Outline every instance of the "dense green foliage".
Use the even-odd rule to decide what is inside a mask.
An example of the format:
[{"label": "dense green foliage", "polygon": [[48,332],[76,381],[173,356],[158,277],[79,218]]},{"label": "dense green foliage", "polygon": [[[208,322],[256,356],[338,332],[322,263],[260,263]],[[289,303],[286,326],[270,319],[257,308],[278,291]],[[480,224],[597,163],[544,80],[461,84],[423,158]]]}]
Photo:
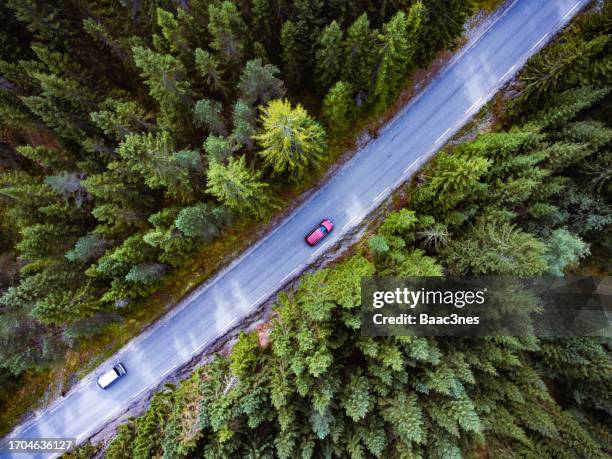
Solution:
[{"label": "dense green foliage", "polygon": [[[562,275],[589,254],[589,244],[610,248],[610,179],[594,178],[588,165],[609,163],[612,74],[598,80],[579,79],[551,90],[544,105],[526,96],[505,128],[488,132],[440,153],[406,191],[411,195],[405,207],[388,215],[373,235],[348,258],[331,267],[303,276],[294,293],[281,295],[269,329],[270,346],[261,346],[257,334],[241,335],[232,354],[203,367],[178,387],[159,392],[146,414],[124,425],[105,453],[107,458],[140,457],[328,457],[441,458],[474,457],[535,458],[609,458],[612,400],[610,340],[598,338],[441,338],[407,337],[371,338],[360,336],[360,277],[375,273],[401,276],[458,274],[533,275]],[[585,17],[570,32],[570,40],[597,24],[610,24],[609,8]],[[528,92],[533,70],[530,65],[521,75],[519,87]],[[561,42],[544,51],[547,59],[556,56]]]},{"label": "dense green foliage", "polygon": [[[93,2],[26,0],[7,0],[0,5],[0,344],[0,380],[54,364],[80,338],[95,335],[161,287],[179,267],[216,240],[235,220],[266,219],[279,205],[276,195],[320,169],[328,158],[329,141],[346,134],[353,118],[375,113],[393,100],[410,70],[427,64],[439,49],[452,45],[473,5],[471,0],[454,1],[441,23],[436,17],[441,1],[374,0],[370,2],[302,0],[149,1]],[[331,132],[328,136],[315,115],[327,100],[322,119]]]}]

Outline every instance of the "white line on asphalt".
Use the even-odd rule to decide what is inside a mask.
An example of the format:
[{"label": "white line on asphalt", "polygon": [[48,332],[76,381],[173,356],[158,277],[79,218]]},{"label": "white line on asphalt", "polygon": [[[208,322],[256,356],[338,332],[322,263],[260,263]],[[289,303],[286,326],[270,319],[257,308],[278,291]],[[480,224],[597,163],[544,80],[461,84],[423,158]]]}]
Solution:
[{"label": "white line on asphalt", "polygon": [[450,132],[452,128],[449,127],[443,134],[438,137],[434,143],[437,144]]},{"label": "white line on asphalt", "polygon": [[60,402],[54,407],[50,410],[50,413],[53,413],[55,411],[64,404],[65,400],[64,400]]},{"label": "white line on asphalt", "polygon": [[536,44],[531,47],[530,51],[536,50],[540,45],[549,35],[548,31]]},{"label": "white line on asphalt", "polygon": [[355,216],[354,216],[344,225],[343,229],[345,229],[349,227],[355,220],[360,220],[358,219],[363,218],[363,216],[357,215]]},{"label": "white line on asphalt", "polygon": [[280,283],[282,284],[282,283],[293,275],[299,270],[299,266],[298,266],[283,278]]},{"label": "white line on asphalt", "polygon": [[379,193],[373,201],[375,203],[377,203],[384,195],[389,189],[389,187],[387,187],[380,193]]},{"label": "white line on asphalt", "polygon": [[566,19],[580,4],[580,2],[578,2],[562,17],[562,19]]},{"label": "white line on asphalt", "polygon": [[149,390],[148,388],[144,388],[136,394],[130,398],[130,402],[131,401],[137,398],[142,394],[148,390]]},{"label": "white line on asphalt", "polygon": [[265,294],[261,296],[252,304],[255,305],[260,304],[263,300],[267,298],[267,294]]},{"label": "white line on asphalt", "polygon": [[519,0],[514,0],[503,12],[503,13],[496,18],[480,35],[472,44],[453,59],[453,64],[458,61],[468,52],[476,46],[489,31],[498,21],[502,19],[517,2]]},{"label": "white line on asphalt", "polygon": [[208,340],[204,342],[197,347],[192,354],[193,355],[198,353],[205,347],[208,342]]},{"label": "white line on asphalt", "polygon": [[404,171],[406,173],[410,171],[415,164],[416,163],[420,160],[420,157],[419,157],[410,164]]},{"label": "white line on asphalt", "polygon": [[484,96],[482,96],[476,100],[465,112],[466,114],[471,113],[473,109],[477,107],[481,102],[483,100]]},{"label": "white line on asphalt", "polygon": [[310,258],[312,258],[310,259],[316,258],[317,254],[322,251],[322,250],[326,248],[326,246],[322,246],[318,249],[312,254]]},{"label": "white line on asphalt", "polygon": [[171,368],[169,369],[161,375],[161,379],[165,378],[165,377],[176,369],[173,368]]},{"label": "white line on asphalt", "polygon": [[221,329],[221,333],[225,332],[237,319],[238,318],[234,318],[234,319],[224,326],[222,330]]},{"label": "white line on asphalt", "polygon": [[517,66],[515,63],[499,80],[499,82],[501,82],[505,81],[507,77],[511,75],[514,70],[515,70]]},{"label": "white line on asphalt", "polygon": [[32,428],[35,424],[35,422],[34,421],[30,421],[30,422],[26,424],[20,429],[15,432],[16,435],[18,436],[23,434]]}]

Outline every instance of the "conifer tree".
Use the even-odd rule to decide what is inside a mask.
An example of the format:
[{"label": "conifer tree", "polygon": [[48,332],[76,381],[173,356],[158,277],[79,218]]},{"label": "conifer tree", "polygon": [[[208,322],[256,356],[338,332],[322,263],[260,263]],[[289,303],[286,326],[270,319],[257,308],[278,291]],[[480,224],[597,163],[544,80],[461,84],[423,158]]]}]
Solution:
[{"label": "conifer tree", "polygon": [[421,2],[417,2],[410,9],[408,16],[403,12],[398,12],[388,23],[384,25],[382,33],[379,37],[381,44],[379,52],[379,62],[374,91],[381,106],[384,107],[391,101],[391,97],[397,92],[402,81],[405,77],[408,70],[414,66],[413,60],[419,39],[423,13],[423,6]]},{"label": "conifer tree", "polygon": [[227,134],[227,130],[224,123],[222,108],[221,104],[215,101],[212,101],[208,99],[201,99],[195,105],[193,111],[195,124],[202,126],[206,126],[206,127],[210,133],[223,136]]},{"label": "conifer tree", "polygon": [[352,85],[358,94],[357,105],[360,106],[367,96],[370,91],[372,84],[376,57],[377,43],[377,37],[374,31],[370,30],[370,24],[367,15],[364,13],[351,25],[347,31],[345,42],[345,57],[346,61],[343,67],[342,80]]},{"label": "conifer tree", "polygon": [[190,179],[190,169],[194,170],[194,164],[182,161],[180,155],[174,151],[174,145],[167,131],[155,134],[129,134],[121,144],[118,149],[119,154],[125,159],[131,169],[141,174],[146,184],[153,189],[165,187],[167,195],[184,202],[190,200],[193,196],[195,191]]},{"label": "conifer tree", "polygon": [[161,54],[137,45],[133,50],[134,62],[141,71],[141,75],[149,88],[149,94],[159,103],[160,111],[158,123],[161,127],[183,132],[185,131],[185,108],[190,106],[192,98],[191,85],[187,79],[186,70],[182,62],[170,54]]},{"label": "conifer tree", "polygon": [[206,241],[211,241],[219,235],[223,226],[228,223],[230,215],[227,210],[222,207],[214,207],[202,202],[196,206],[183,208],[178,215],[175,222],[176,227],[187,236],[192,237],[200,238]]},{"label": "conifer tree", "polygon": [[261,59],[257,58],[252,60],[248,61],[240,77],[238,85],[238,90],[241,98],[253,106],[263,105],[267,103],[271,100],[283,97],[285,93],[284,83],[276,77],[279,72],[278,68],[270,64],[263,64]]},{"label": "conifer tree", "polygon": [[434,171],[431,181],[418,191],[418,199],[431,199],[435,200],[437,206],[441,209],[451,209],[459,202],[464,199],[468,193],[472,192],[480,187],[479,178],[486,172],[490,165],[490,160],[477,156],[469,157],[466,155],[446,154],[442,153],[436,159],[432,168]]},{"label": "conifer tree", "polygon": [[208,90],[215,94],[219,94],[226,97],[230,91],[225,80],[224,79],[224,72],[220,65],[220,61],[207,51],[197,48],[195,51],[195,64],[198,71],[202,78],[203,78]]},{"label": "conifer tree", "polygon": [[226,165],[214,161],[209,167],[207,182],[207,191],[218,199],[230,209],[238,213],[250,215],[259,218],[265,218],[275,206],[274,201],[270,195],[268,185],[260,181],[260,173],[254,172],[248,169],[244,156],[237,159],[231,157]]},{"label": "conifer tree", "polygon": [[229,0],[225,0],[220,5],[212,4],[209,7],[209,14],[208,31],[213,38],[211,47],[217,51],[221,60],[235,66],[241,63],[245,49],[245,43],[244,38],[246,34],[246,26],[235,4]]},{"label": "conifer tree", "polygon": [[255,133],[255,114],[253,109],[244,100],[240,99],[234,105],[232,114],[233,130],[231,136],[232,141],[236,144],[244,146],[250,149],[253,147],[253,137]]},{"label": "conifer tree", "polygon": [[271,167],[275,174],[287,174],[292,181],[299,181],[303,179],[307,170],[318,167],[326,148],[325,132],[319,124],[308,115],[301,105],[292,108],[289,100],[280,100],[271,101],[261,114],[262,130],[255,138],[264,149],[259,153],[264,159],[267,165]]},{"label": "conifer tree", "polygon": [[320,91],[327,91],[339,79],[344,62],[343,45],[343,32],[336,21],[332,21],[323,31],[317,41],[316,62],[316,73]]},{"label": "conifer tree", "polygon": [[352,87],[348,84],[342,81],[338,81],[329,91],[323,100],[322,113],[322,118],[329,132],[335,135],[339,135],[343,133],[347,130],[349,125],[355,114],[355,108]]},{"label": "conifer tree", "polygon": [[545,259],[546,247],[542,242],[512,225],[507,223],[496,224],[480,221],[462,238],[451,241],[445,251],[448,264],[452,272],[459,275],[470,273],[474,275],[490,274],[516,276],[532,276],[542,274],[548,267]]},{"label": "conifer tree", "polygon": [[[157,8],[157,25],[161,28],[162,35],[169,46],[171,52],[180,55],[187,55],[190,51],[190,41],[185,32],[189,29],[185,24],[180,24],[174,14],[161,8]],[[191,18],[191,16],[184,14],[184,10],[179,9],[179,17],[184,20],[187,18]]]},{"label": "conifer tree", "polygon": [[588,245],[581,239],[577,236],[572,234],[565,229],[560,228],[553,231],[546,242],[547,250],[545,257],[548,267],[548,271],[551,275],[563,277],[563,269],[576,262],[590,253]]}]

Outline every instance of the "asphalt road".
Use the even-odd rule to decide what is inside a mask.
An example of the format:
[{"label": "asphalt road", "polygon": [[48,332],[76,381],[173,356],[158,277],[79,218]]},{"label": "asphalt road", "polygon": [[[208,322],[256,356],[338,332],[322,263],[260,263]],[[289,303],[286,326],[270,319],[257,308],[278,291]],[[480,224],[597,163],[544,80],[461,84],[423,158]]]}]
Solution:
[{"label": "asphalt road", "polygon": [[[65,396],[11,433],[9,437],[44,438],[71,437],[83,441],[123,412],[128,405],[158,385],[162,380],[249,314],[361,220],[469,120],[525,62],[533,54],[586,4],[588,0],[516,0],[495,18],[482,34],[473,38],[434,80],[383,129],[379,136],[364,147],[322,188],[286,219],[284,223],[248,251],[227,269],[188,298],[166,318],[130,343],[109,361],[121,361],[127,369],[127,375],[105,392],[96,386],[95,379],[109,365],[104,365],[80,382]],[[302,237],[324,218],[331,218],[336,228],[320,245],[313,248],[306,245]],[[0,451],[0,457],[51,457],[51,454],[11,454]]]}]

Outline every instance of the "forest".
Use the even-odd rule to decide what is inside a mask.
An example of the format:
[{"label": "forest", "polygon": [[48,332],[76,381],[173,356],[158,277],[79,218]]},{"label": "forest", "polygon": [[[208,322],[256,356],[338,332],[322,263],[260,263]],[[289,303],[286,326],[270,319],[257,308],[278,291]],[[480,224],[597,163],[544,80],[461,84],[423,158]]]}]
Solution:
[{"label": "forest", "polygon": [[[105,452],[105,458],[247,457],[454,458],[464,457],[521,458],[606,458],[611,456],[612,368],[610,340],[597,337],[551,338],[521,337],[446,338],[440,337],[365,337],[360,334],[360,279],[372,273],[401,276],[490,275],[534,276],[575,274],[609,275],[611,207],[612,75],[611,42],[612,2],[604,2],[602,7],[583,14],[551,45],[530,59],[514,83],[487,108],[498,117],[488,130],[447,146],[396,196],[390,214],[341,260],[329,267],[302,276],[296,289],[281,294],[267,330],[241,334],[231,353],[197,369],[192,376],[176,386],[168,385],[154,396],[146,413],[123,424]],[[90,457],[99,446],[87,445],[69,457]]]},{"label": "forest", "polygon": [[381,113],[393,102],[410,73],[429,64],[439,51],[454,46],[467,18],[478,8],[472,0],[329,0],[215,0],[79,1],[7,0],[0,4],[0,401],[1,430],[6,430],[14,393],[33,378],[61,365],[68,351],[122,321],[134,310],[147,308],[151,295],[173,280],[176,270],[202,255],[234,228],[265,221],[283,209],[282,195],[301,186],[331,163],[330,146],[349,136],[354,121]]}]

